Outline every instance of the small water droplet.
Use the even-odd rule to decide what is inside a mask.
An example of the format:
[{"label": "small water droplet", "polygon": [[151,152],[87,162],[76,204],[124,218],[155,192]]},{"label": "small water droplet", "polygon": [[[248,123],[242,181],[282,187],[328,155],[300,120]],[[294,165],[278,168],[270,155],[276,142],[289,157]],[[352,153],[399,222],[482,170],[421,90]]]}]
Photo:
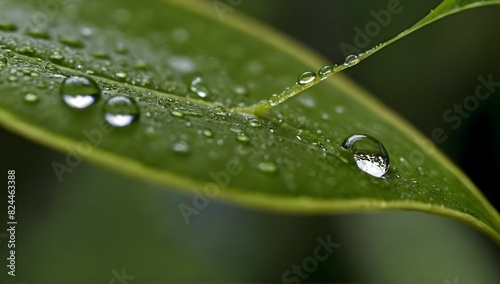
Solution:
[{"label": "small water droplet", "polygon": [[39,100],[39,96],[37,94],[31,93],[27,93],[24,97],[24,101],[27,103],[32,104],[37,103]]},{"label": "small water droplet", "polygon": [[260,171],[270,174],[274,173],[278,170],[277,169],[276,165],[272,162],[260,162],[257,166]]},{"label": "small water droplet", "polygon": [[154,127],[152,126],[148,126],[145,131],[145,134],[149,137],[151,138],[156,137],[156,131]]},{"label": "small water droplet", "polygon": [[45,39],[49,39],[50,37],[50,36],[47,31],[42,30],[38,29],[30,29],[25,31],[25,34],[36,38]]},{"label": "small water droplet", "polygon": [[250,137],[248,136],[244,133],[238,133],[238,135],[236,137],[237,140],[241,142],[245,142],[245,143],[250,141]]},{"label": "small water droplet", "polygon": [[17,30],[17,26],[11,23],[6,23],[0,22],[0,30],[7,31],[15,31]]},{"label": "small water droplet", "polygon": [[62,63],[60,62],[64,61],[65,56],[58,52],[53,52],[49,57],[50,60],[55,63]]},{"label": "small water droplet", "polygon": [[81,35],[86,37],[90,37],[94,34],[94,30],[92,28],[86,27],[82,27],[80,30]]},{"label": "small water droplet", "polygon": [[48,64],[45,64],[45,69],[52,71],[56,71],[57,69],[57,68],[54,64],[50,63],[46,63]]},{"label": "small water droplet", "polygon": [[316,75],[314,72],[310,71],[305,71],[305,72],[301,74],[298,78],[297,83],[301,85],[306,85],[311,83],[316,79]]},{"label": "small water droplet", "polygon": [[111,125],[117,127],[124,127],[129,125],[138,119],[140,111],[138,106],[136,102],[132,99],[125,96],[120,95],[112,97],[106,101],[104,108],[104,117],[107,122]]},{"label": "small water droplet", "polygon": [[322,79],[326,78],[327,76],[333,72],[334,68],[335,67],[328,65],[324,65],[326,66],[321,67],[319,71],[318,72],[319,76],[323,78]]},{"label": "small water droplet", "polygon": [[138,70],[150,70],[151,68],[148,63],[147,63],[143,60],[138,60],[133,64],[133,68],[137,69]]},{"label": "small water droplet", "polygon": [[99,99],[101,91],[98,85],[92,79],[88,77],[77,76],[73,76],[65,79],[61,85],[60,94],[63,100],[69,107],[79,109],[83,109],[88,107],[94,103]]},{"label": "small water droplet", "polygon": [[28,46],[22,46],[18,48],[17,47],[17,52],[21,54],[30,56],[35,54],[35,51],[32,47]]},{"label": "small water droplet", "polygon": [[213,137],[213,132],[209,129],[204,129],[202,132],[203,135],[207,137]]},{"label": "small water droplet", "polygon": [[252,127],[256,128],[260,128],[262,126],[261,122],[257,119],[253,118],[255,119],[250,119],[249,121],[249,125]]},{"label": "small water droplet", "polygon": [[106,53],[102,51],[96,51],[98,52],[93,52],[92,55],[93,56],[98,59],[110,59],[110,56]]},{"label": "small water droplet", "polygon": [[237,85],[239,86],[234,86],[233,90],[236,95],[244,96],[248,94],[248,89],[243,86]]},{"label": "small water droplet", "polygon": [[77,48],[83,48],[84,46],[84,45],[79,39],[70,37],[63,37],[59,39],[59,42],[70,47]]},{"label": "small water droplet", "polygon": [[341,114],[345,112],[345,107],[341,106],[336,106],[335,108],[335,112],[339,114]]},{"label": "small water droplet", "polygon": [[199,97],[204,98],[206,97],[208,93],[208,89],[205,84],[201,78],[202,77],[195,77],[192,81],[191,83],[190,90],[198,95]]},{"label": "small water droplet", "polygon": [[357,55],[351,55],[347,56],[345,60],[344,65],[348,66],[352,66],[358,63],[359,61],[359,59]]},{"label": "small water droplet", "polygon": [[277,94],[273,94],[268,98],[268,102],[271,106],[275,106],[279,104],[279,96]]},{"label": "small water droplet", "polygon": [[168,61],[169,67],[176,71],[180,73],[191,73],[195,71],[196,69],[195,63],[188,57],[184,56],[172,56]]},{"label": "small water droplet", "polygon": [[343,148],[352,152],[357,166],[364,172],[379,178],[384,177],[389,168],[389,156],[385,148],[381,142],[370,136],[363,134],[355,134],[346,138],[342,144]]},{"label": "small water droplet", "polygon": [[8,65],[7,64],[8,62],[6,57],[1,54],[0,55],[0,67],[4,67]]},{"label": "small water droplet", "polygon": [[125,80],[127,78],[128,74],[124,72],[119,72],[115,73],[116,78],[120,80]]},{"label": "small water droplet", "polygon": [[183,111],[185,115],[197,117],[204,117],[204,113],[200,110],[192,109],[194,110],[185,110]]},{"label": "small water droplet", "polygon": [[420,166],[418,168],[419,173],[423,176],[425,176],[425,172],[423,168]]},{"label": "small water droplet", "polygon": [[185,116],[183,112],[177,110],[173,110],[170,112],[172,116],[179,118],[183,118]]},{"label": "small water droplet", "polygon": [[312,108],[316,106],[316,102],[313,97],[307,96],[303,96],[299,98],[299,101],[305,106]]},{"label": "small water droplet", "polygon": [[235,127],[230,127],[229,130],[235,133],[239,134],[243,133],[243,130],[241,128]]},{"label": "small water droplet", "polygon": [[122,42],[118,42],[115,48],[115,52],[121,54],[126,54],[128,53],[128,49],[124,43]]},{"label": "small water droplet", "polygon": [[47,84],[43,81],[39,81],[39,83],[38,81],[36,85],[37,87],[37,88],[41,89],[45,89],[47,88]]},{"label": "small water droplet", "polygon": [[221,106],[217,106],[212,109],[211,108],[211,112],[217,115],[223,116],[227,116],[228,114],[227,110],[223,107]]},{"label": "small water droplet", "polygon": [[182,154],[189,154],[191,150],[191,147],[189,143],[185,141],[179,141],[175,143],[174,143],[172,147],[172,150],[177,153]]}]

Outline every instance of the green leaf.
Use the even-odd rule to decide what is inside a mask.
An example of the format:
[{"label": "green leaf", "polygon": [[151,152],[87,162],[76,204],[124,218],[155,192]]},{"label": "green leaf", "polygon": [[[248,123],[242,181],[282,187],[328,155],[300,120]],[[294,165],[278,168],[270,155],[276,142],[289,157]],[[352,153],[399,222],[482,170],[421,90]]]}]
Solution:
[{"label": "green leaf", "polygon": [[[58,0],[45,8],[43,2],[6,0],[2,4],[0,30],[0,122],[6,127],[46,145],[67,152],[66,160],[56,161],[50,165],[61,182],[79,167],[80,159],[84,158],[127,174],[186,190],[195,194],[193,203],[178,206],[187,222],[204,207],[195,201],[203,194],[207,198],[219,197],[246,205],[280,211],[320,213],[392,209],[414,209],[453,217],[478,229],[500,243],[500,217],[471,182],[426,139],[400,118],[384,107],[347,79],[339,75],[308,90],[314,83],[301,87],[299,97],[264,111],[252,111],[252,107],[293,84],[297,75],[308,69],[318,69],[326,62],[280,35],[234,12],[232,8],[215,1],[208,5],[198,1],[169,1],[151,0],[147,2],[113,0],[100,2]],[[358,169],[351,153],[340,147],[345,138],[363,132],[378,139],[390,154],[391,165],[385,178],[376,178]],[[71,76],[85,76],[97,82],[102,94],[96,103],[84,109],[74,109],[66,106],[60,96],[62,81]],[[104,111],[135,113],[128,106],[106,107],[108,99],[120,95],[130,98],[138,103],[139,115],[136,121],[125,127],[111,127],[106,123]],[[446,1],[427,18],[429,22],[447,14],[471,6],[471,2]],[[413,29],[427,24],[424,20]],[[489,5],[495,1],[482,1]]]}]

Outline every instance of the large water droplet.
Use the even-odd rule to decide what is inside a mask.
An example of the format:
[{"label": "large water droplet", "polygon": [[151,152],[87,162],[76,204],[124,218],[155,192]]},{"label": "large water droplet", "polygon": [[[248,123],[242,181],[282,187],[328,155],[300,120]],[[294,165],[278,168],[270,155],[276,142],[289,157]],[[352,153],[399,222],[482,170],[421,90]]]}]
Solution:
[{"label": "large water droplet", "polygon": [[389,156],[385,148],[381,142],[370,136],[363,134],[355,134],[346,138],[342,144],[343,148],[352,152],[357,166],[363,171],[375,177],[381,178],[385,175],[389,168]]},{"label": "large water droplet", "polygon": [[69,107],[79,109],[83,109],[88,107],[94,103],[99,99],[101,91],[99,87],[92,79],[88,77],[76,76],[72,76],[64,80],[61,86],[60,93],[63,100]]},{"label": "large water droplet", "polygon": [[201,78],[202,77],[195,77],[192,81],[191,83],[190,90],[198,95],[199,97],[204,98],[206,97],[208,93],[208,89]]},{"label": "large water droplet", "polygon": [[311,83],[315,80],[316,76],[316,75],[314,72],[310,71],[305,71],[305,72],[301,74],[298,78],[297,83],[301,85],[306,85]]},{"label": "large water droplet", "polygon": [[119,96],[115,96],[107,100],[104,109],[104,117],[107,122],[111,125],[117,127],[123,127],[127,126],[136,121],[139,116],[140,111],[138,105],[133,99],[121,95]]},{"label": "large water droplet", "polygon": [[347,56],[345,60],[344,65],[348,66],[352,66],[358,63],[359,61],[359,59],[357,55],[351,55]]}]

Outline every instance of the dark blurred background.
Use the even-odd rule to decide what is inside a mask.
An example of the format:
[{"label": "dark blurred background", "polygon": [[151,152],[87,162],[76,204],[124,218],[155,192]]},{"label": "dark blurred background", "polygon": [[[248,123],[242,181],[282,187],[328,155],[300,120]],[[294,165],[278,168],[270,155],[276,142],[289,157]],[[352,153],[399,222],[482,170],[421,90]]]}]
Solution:
[{"label": "dark blurred background", "polygon": [[[132,179],[86,163],[79,167],[62,184],[57,181],[50,165],[52,161],[63,161],[65,156],[4,130],[0,129],[2,150],[0,170],[17,169],[17,240],[18,276],[9,279],[5,273],[6,238],[0,231],[1,283],[50,282],[91,283],[110,283],[122,269],[135,278],[126,283],[161,283],[166,281],[281,282],[283,273],[312,255],[319,238],[329,237],[341,246],[309,276],[305,281],[367,283],[497,283],[500,279],[500,249],[479,232],[450,219],[417,212],[393,212],[323,216],[284,215],[243,208],[215,200],[189,225],[185,224],[177,208],[178,204],[191,202],[191,196]],[[482,103],[457,129],[443,119],[444,112],[473,95],[480,76],[500,81],[500,38],[497,30],[500,25],[500,7],[490,6],[461,13],[435,23],[392,45],[344,73],[403,116],[428,137],[435,128],[442,128],[449,138],[439,145],[473,180],[495,206],[499,209],[500,120],[498,90]],[[386,9],[389,0],[346,0],[338,1],[316,0],[243,0],[222,2],[236,4],[234,10],[254,17],[280,30],[321,54],[333,63],[342,63],[345,57],[339,45],[343,42],[353,45],[357,26],[362,30],[373,18],[371,12]],[[369,47],[390,38],[411,25],[437,5],[441,1],[400,1],[402,9],[376,36],[370,37]],[[0,198],[5,205],[5,193]]]}]

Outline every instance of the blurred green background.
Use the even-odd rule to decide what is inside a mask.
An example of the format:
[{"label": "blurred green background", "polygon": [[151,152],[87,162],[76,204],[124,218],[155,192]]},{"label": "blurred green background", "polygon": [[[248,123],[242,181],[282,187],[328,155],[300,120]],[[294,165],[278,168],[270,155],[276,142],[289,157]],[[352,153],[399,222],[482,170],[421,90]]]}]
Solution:
[{"label": "blurred green background", "polygon": [[[1,269],[0,283],[21,283],[25,281],[48,282],[109,283],[124,267],[127,275],[136,276],[127,283],[186,281],[253,282],[281,282],[283,273],[312,255],[320,237],[324,239],[328,236],[341,246],[308,277],[306,281],[324,282],[393,283],[456,283],[494,283],[500,281],[500,249],[479,233],[453,220],[416,212],[392,212],[327,216],[284,215],[244,208],[214,200],[189,224],[185,224],[177,206],[182,203],[190,203],[193,197],[116,174],[107,170],[85,163],[68,176],[63,183],[59,183],[50,166],[51,162],[64,160],[65,156],[1,129],[2,158],[1,171],[17,169],[17,275],[15,279],[6,275],[6,239],[0,234]],[[484,102],[455,130],[443,118],[443,113],[474,93],[479,76],[500,80],[500,64],[498,27],[500,23],[500,7],[490,6],[461,13],[437,22],[394,44],[344,73],[350,77],[408,120],[429,137],[433,129],[439,127],[444,129],[449,138],[438,146],[465,171],[498,209],[500,184],[500,115],[496,108],[500,105],[499,90]],[[226,1],[235,11],[253,16],[296,39],[334,63],[342,63],[345,56],[339,46],[343,42],[354,45],[355,27],[363,29],[373,18],[370,12],[385,9],[389,1],[344,0],[340,1],[314,0],[243,0]],[[369,47],[388,39],[411,25],[441,1],[400,1],[403,8],[376,36],[370,37]],[[6,194],[1,194],[0,199],[6,205]]]}]

